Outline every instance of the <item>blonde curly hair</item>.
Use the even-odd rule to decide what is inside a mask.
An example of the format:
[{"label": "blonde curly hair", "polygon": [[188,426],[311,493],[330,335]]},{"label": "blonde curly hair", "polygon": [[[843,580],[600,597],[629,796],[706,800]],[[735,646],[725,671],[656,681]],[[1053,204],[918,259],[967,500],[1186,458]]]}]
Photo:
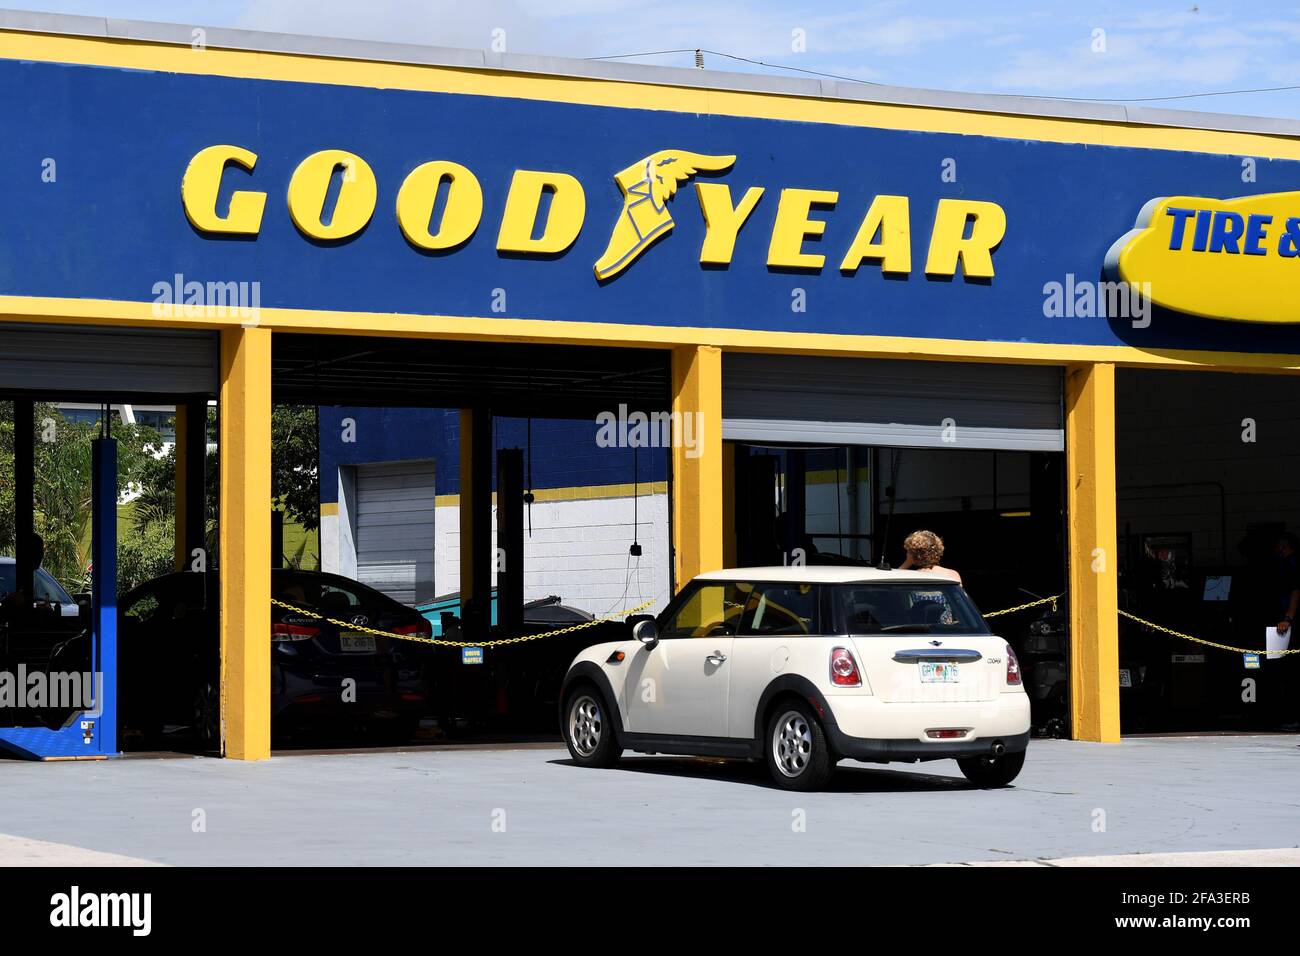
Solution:
[{"label": "blonde curly hair", "polygon": [[907,536],[902,544],[907,554],[918,567],[925,568],[939,565],[944,553],[944,541],[936,534],[927,530],[917,530]]}]

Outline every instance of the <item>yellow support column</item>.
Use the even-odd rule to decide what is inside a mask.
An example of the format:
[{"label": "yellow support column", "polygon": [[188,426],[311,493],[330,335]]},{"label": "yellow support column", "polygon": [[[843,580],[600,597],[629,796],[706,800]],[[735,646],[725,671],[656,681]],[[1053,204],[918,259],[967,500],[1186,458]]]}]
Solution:
[{"label": "yellow support column", "polygon": [[698,573],[723,568],[723,522],[722,356],[720,348],[707,346],[674,348],[672,358],[673,397],[672,412],[677,425],[673,451],[673,536],[676,584],[679,589]]},{"label": "yellow support column", "polygon": [[1066,383],[1066,471],[1068,478],[1068,501],[1070,590],[1071,680],[1070,693],[1074,739],[1117,743],[1120,738],[1119,706],[1115,424],[1115,366],[1106,362],[1068,367]]},{"label": "yellow support column", "polygon": [[271,371],[271,332],[261,328],[240,328],[221,331],[220,437],[220,558],[222,742],[224,755],[235,759],[258,760],[270,757],[270,647]]}]

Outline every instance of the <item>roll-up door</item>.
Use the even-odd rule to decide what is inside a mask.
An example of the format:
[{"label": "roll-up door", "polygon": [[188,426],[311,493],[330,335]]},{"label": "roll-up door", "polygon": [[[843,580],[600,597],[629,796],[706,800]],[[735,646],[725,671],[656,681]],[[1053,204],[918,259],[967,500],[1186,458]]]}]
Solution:
[{"label": "roll-up door", "polygon": [[1061,369],[1057,367],[733,353],[723,356],[723,438],[762,444],[818,444],[1060,451],[1064,448]]},{"label": "roll-up door", "polygon": [[44,390],[70,398],[75,393],[119,394],[216,395],[219,381],[219,347],[217,334],[213,331],[87,327],[66,325],[0,324],[0,390]]},{"label": "roll-up door", "polygon": [[357,466],[355,492],[355,525],[357,564],[357,579],[408,605],[431,600],[434,595],[435,474],[432,460]]}]

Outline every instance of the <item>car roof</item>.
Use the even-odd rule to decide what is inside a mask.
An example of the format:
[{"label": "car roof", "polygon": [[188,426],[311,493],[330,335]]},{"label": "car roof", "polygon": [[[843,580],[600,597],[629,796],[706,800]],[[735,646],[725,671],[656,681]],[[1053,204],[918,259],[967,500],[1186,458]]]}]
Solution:
[{"label": "car roof", "polygon": [[[0,566],[12,566],[16,564],[16,559],[11,556],[0,556]],[[35,570],[52,578],[54,577],[43,567],[38,567]]]},{"label": "car roof", "polygon": [[884,570],[866,567],[820,566],[764,566],[719,570],[700,574],[693,580],[704,581],[765,581],[769,582],[841,584],[886,582],[895,583],[956,583],[947,578],[928,571],[898,570]]}]

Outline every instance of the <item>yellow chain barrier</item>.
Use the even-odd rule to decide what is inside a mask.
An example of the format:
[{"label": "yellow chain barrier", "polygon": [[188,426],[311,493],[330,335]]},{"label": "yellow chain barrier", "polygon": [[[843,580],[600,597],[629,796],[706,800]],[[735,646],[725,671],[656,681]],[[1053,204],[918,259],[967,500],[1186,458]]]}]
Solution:
[{"label": "yellow chain barrier", "polygon": [[[516,644],[568,634],[603,623],[617,621],[647,608],[654,603],[652,599],[622,612],[618,615],[600,618],[563,628],[509,638],[485,641],[455,641],[386,631],[324,616],[314,611],[272,598],[273,605],[356,632],[395,639],[448,647],[490,647]],[[1119,615],[1158,632],[1220,650],[1249,654],[1287,655],[1300,653],[1300,648],[1269,651],[1257,648],[1244,648],[1203,639],[1149,621],[1123,610],[1119,610]],[[986,619],[1016,612],[1051,603],[1053,613],[1057,610],[1057,601],[1065,595],[1059,594],[1012,607],[982,614]]]},{"label": "yellow chain barrier", "polygon": [[1013,607],[997,611],[983,613],[982,616],[986,619],[1016,612],[1044,604],[1050,603],[1052,605],[1051,609],[1054,613],[1057,609],[1057,602],[1064,594],[1057,595],[1040,599]]},{"label": "yellow chain barrier", "polygon": [[1300,653],[1300,648],[1271,651],[1257,648],[1243,648],[1211,641],[1180,632],[1146,620],[1121,609],[1119,615],[1156,631],[1192,642],[1222,650],[1246,654],[1272,655],[1277,654],[1283,655]]},{"label": "yellow chain barrier", "polygon": [[452,641],[443,639],[391,632],[359,625],[325,616],[315,611],[303,608],[272,598],[271,603],[276,606],[359,633],[440,646],[457,647],[490,647],[515,644],[568,634],[603,623],[620,620],[624,617],[645,609],[655,603],[654,599],[624,611],[617,616],[600,618],[563,628],[509,638],[485,641]]}]

